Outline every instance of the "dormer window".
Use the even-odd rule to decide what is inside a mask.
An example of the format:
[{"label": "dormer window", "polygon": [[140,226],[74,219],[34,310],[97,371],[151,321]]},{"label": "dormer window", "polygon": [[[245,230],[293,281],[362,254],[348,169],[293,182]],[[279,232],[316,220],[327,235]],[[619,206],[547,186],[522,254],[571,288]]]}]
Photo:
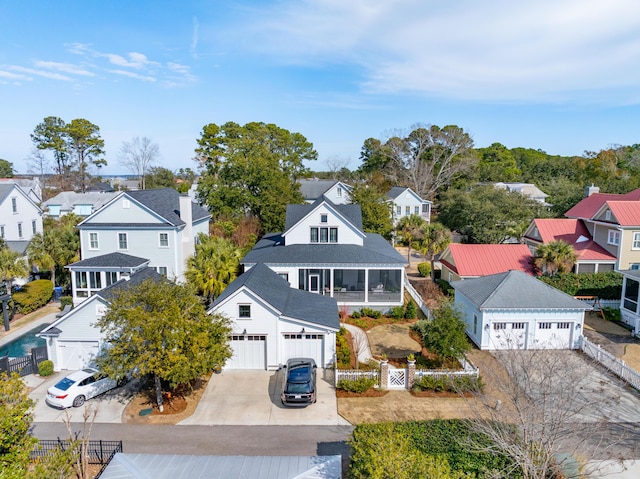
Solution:
[{"label": "dormer window", "polygon": [[607,209],[605,213],[605,219],[606,221],[610,221],[611,219],[611,210]]},{"label": "dormer window", "polygon": [[342,189],[341,187],[337,187],[336,194],[337,192],[337,197],[342,197]]},{"label": "dormer window", "polygon": [[310,227],[310,243],[338,243],[338,227],[332,227],[330,228],[326,227]]},{"label": "dormer window", "polygon": [[328,215],[326,214],[322,214],[321,217],[321,223],[327,223],[328,221]]}]

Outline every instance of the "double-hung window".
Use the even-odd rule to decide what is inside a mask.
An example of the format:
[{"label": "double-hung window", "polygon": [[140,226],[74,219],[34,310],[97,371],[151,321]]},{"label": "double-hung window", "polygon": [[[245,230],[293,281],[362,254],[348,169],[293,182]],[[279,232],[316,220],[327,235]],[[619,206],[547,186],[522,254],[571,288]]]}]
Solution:
[{"label": "double-hung window", "polygon": [[414,214],[416,215],[420,215],[420,206],[415,206],[414,209]]},{"label": "double-hung window", "polygon": [[98,234],[99,233],[93,232],[89,234],[90,249],[95,250],[99,249]]},{"label": "double-hung window", "polygon": [[13,197],[11,198],[12,212],[12,213],[16,214],[18,213],[17,208],[17,198]]},{"label": "double-hung window", "polygon": [[608,244],[615,245],[619,245],[620,241],[620,231],[618,230],[610,229],[608,232]]},{"label": "double-hung window", "polygon": [[17,225],[18,235],[19,238],[23,238],[23,232],[22,223],[18,223]]},{"label": "double-hung window", "polygon": [[338,227],[310,227],[310,243],[338,243]]},{"label": "double-hung window", "polygon": [[406,216],[410,216],[411,214],[411,207],[409,206],[405,206],[405,214]]},{"label": "double-hung window", "polygon": [[251,317],[251,305],[247,304],[240,304],[239,306],[238,313],[238,317],[241,319],[250,319]]},{"label": "double-hung window", "polygon": [[633,235],[633,243],[632,247],[635,251],[636,250],[640,249],[640,232],[634,232]]},{"label": "double-hung window", "polygon": [[396,212],[397,216],[401,216],[402,214],[402,208],[401,206],[397,206],[396,208]]},{"label": "double-hung window", "polygon": [[36,220],[32,220],[32,234],[34,234],[34,236],[37,232],[37,224]]},{"label": "double-hung window", "polygon": [[165,248],[169,246],[169,234],[167,233],[159,233],[159,246],[163,248]]},{"label": "double-hung window", "polygon": [[118,233],[118,248],[121,250],[127,250],[128,248],[128,244],[127,233]]}]

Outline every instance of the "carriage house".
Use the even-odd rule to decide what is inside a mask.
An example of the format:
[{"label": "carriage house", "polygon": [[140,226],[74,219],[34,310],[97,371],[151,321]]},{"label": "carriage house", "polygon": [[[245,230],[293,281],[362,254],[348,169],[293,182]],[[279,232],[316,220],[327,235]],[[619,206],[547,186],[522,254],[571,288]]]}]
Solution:
[{"label": "carriage house", "polygon": [[353,311],[366,306],[386,312],[392,307],[404,304],[404,269],[406,261],[381,235],[363,232],[361,209],[358,204],[336,205],[324,197],[311,204],[301,205],[288,205],[285,232],[266,234],[242,260],[245,270],[259,263],[263,263],[287,281],[291,287],[334,298],[340,307]]}]

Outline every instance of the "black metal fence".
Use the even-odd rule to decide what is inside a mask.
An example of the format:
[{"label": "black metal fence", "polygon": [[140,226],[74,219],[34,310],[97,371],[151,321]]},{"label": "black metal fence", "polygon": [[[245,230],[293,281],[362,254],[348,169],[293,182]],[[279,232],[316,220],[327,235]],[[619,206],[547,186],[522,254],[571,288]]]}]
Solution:
[{"label": "black metal fence", "polygon": [[31,353],[27,355],[10,358],[8,356],[0,357],[0,370],[9,373],[18,372],[22,376],[30,374],[34,374],[38,372],[38,364],[43,361],[48,359],[47,348],[46,346],[31,349]]},{"label": "black metal fence", "polygon": [[102,466],[101,471],[95,476],[97,479],[116,453],[123,452],[123,445],[122,441],[114,441],[92,440],[84,442],[80,441],[74,442],[67,440],[55,439],[57,440],[39,440],[38,444],[31,453],[31,458],[45,457],[60,450],[65,451],[71,447],[78,447],[78,454],[82,454],[84,445],[86,444],[87,450],[88,463]]}]

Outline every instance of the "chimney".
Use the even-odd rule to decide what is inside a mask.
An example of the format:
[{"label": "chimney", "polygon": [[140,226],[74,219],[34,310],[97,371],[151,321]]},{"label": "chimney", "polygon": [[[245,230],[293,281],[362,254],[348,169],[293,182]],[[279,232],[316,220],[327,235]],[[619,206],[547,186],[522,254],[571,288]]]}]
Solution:
[{"label": "chimney", "polygon": [[182,244],[183,250],[183,258],[185,262],[195,253],[195,243],[193,231],[192,210],[192,203],[191,198],[187,195],[179,195],[179,212],[181,220],[185,222],[185,226],[183,230]]},{"label": "chimney", "polygon": [[591,186],[586,187],[585,192],[585,197],[588,197],[595,193],[599,193],[600,192],[599,187],[595,186],[592,182]]}]

